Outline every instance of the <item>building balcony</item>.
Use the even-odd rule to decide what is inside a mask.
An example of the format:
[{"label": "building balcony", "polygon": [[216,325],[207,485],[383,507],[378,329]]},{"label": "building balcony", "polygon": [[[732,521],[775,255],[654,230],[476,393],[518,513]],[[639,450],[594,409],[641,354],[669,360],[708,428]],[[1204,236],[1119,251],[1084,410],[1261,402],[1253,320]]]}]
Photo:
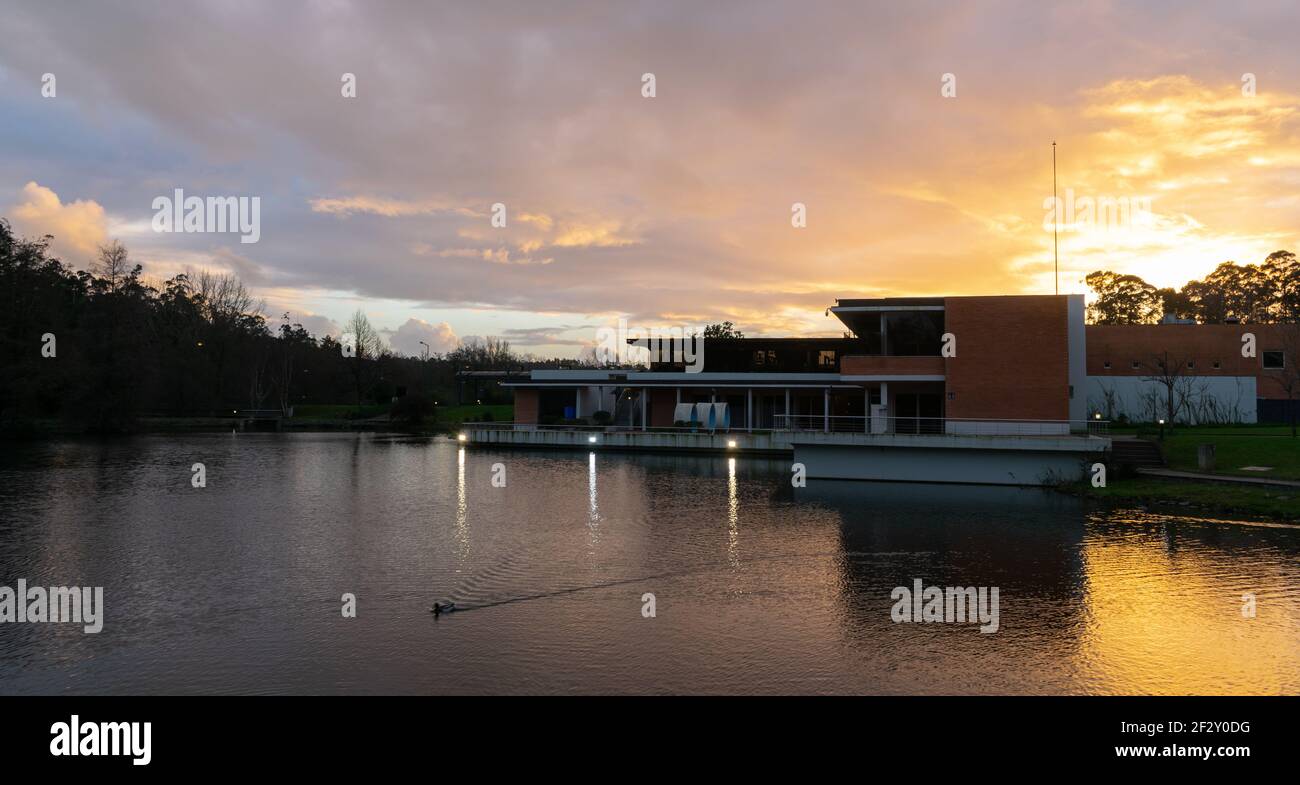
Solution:
[{"label": "building balcony", "polygon": [[869,377],[943,377],[945,373],[945,358],[938,356],[896,356],[874,355],[849,355],[841,358],[840,370],[842,378],[862,376]]}]

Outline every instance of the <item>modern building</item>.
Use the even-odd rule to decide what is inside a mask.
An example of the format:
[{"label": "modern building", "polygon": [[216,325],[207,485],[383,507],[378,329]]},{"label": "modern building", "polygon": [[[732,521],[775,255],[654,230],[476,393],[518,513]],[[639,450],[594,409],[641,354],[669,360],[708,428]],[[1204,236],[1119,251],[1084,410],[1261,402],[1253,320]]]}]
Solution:
[{"label": "modern building", "polygon": [[544,424],[591,418],[598,411],[608,412],[613,424],[645,429],[668,428],[679,422],[680,404],[725,403],[730,430],[786,428],[873,433],[948,433],[1005,431],[1063,434],[1087,429],[1084,301],[1082,295],[841,299],[830,310],[846,325],[846,337],[818,339],[705,339],[701,349],[702,367],[692,374],[676,354],[641,371],[534,371],[529,379],[506,382],[515,392],[515,423]]},{"label": "modern building", "polygon": [[1154,325],[1087,326],[1088,409],[1110,420],[1149,422],[1168,417],[1170,390],[1172,394],[1175,422],[1222,423],[1288,422],[1300,413],[1300,382],[1295,365],[1300,359],[1300,324],[1212,324],[1165,323]]},{"label": "modern building", "polygon": [[700,344],[670,346],[644,370],[539,370],[501,382],[515,391],[515,422],[467,425],[462,440],[491,446],[785,453],[812,478],[1030,485],[1049,485],[1090,475],[1108,454],[1110,421],[1151,422],[1168,417],[1187,422],[1252,422],[1289,416],[1300,326],[1220,325],[1085,326],[1083,295],[844,299],[830,308],[846,328],[842,338],[703,339]]},{"label": "modern building", "polygon": [[[1297,404],[1288,393],[1287,331],[1300,329],[1292,325],[1175,324],[1108,326],[1085,325],[1083,295],[840,299],[829,310],[846,326],[845,338],[703,339],[700,366],[691,373],[676,352],[642,371],[542,370],[503,383],[515,391],[515,423],[545,425],[589,419],[604,411],[612,424],[642,429],[669,428],[680,422],[681,404],[724,403],[728,430],[747,431],[778,428],[875,433],[1065,433],[1085,431],[1089,419],[1153,422],[1168,415],[1167,395],[1172,390],[1176,420],[1188,422],[1285,421]],[[1253,335],[1253,352],[1243,353],[1245,334]]]}]

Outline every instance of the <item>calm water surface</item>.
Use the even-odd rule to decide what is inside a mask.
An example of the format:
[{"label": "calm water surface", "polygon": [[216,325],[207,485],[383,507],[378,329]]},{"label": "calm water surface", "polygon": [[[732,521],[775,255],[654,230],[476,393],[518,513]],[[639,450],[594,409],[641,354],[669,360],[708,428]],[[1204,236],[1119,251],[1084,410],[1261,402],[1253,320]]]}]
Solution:
[{"label": "calm water surface", "polygon": [[[748,458],[490,451],[436,439],[343,434],[223,434],[4,446],[0,467],[0,585],[103,585],[107,607],[103,633],[86,636],[77,625],[0,624],[0,693],[1160,693],[1299,693],[1300,689],[1300,528],[1097,510],[1073,498],[1037,490],[813,481],[791,489],[788,463]],[[894,624],[890,592],[917,579],[928,585],[1000,587],[1000,631],[983,636],[973,624]],[[462,610],[436,620],[426,611],[435,599],[453,599]],[[207,464],[207,488],[190,487],[193,462]],[[340,597],[357,595],[358,618],[342,618]],[[641,596],[655,594],[658,616],[643,619]],[[507,487],[493,487],[493,463],[505,464]],[[1244,592],[1257,599],[1256,618],[1241,615]]]}]

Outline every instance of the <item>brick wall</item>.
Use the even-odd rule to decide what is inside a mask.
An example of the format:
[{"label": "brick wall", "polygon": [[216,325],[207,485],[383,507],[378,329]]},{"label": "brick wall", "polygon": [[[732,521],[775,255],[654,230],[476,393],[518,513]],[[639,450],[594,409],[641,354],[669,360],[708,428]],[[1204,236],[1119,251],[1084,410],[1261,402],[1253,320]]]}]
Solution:
[{"label": "brick wall", "polygon": [[[954,297],[945,299],[945,330],[956,335],[956,357],[946,358],[946,415],[953,418],[1065,420],[1069,419],[1068,316],[1066,296],[993,296],[989,297]],[[1086,390],[1076,390],[1076,395],[1086,395]]]},{"label": "brick wall", "polygon": [[[1263,352],[1284,350],[1283,330],[1296,328],[1281,325],[1245,324],[1161,325],[1088,325],[1087,333],[1088,375],[1093,376],[1149,376],[1153,372],[1147,367],[1133,369],[1134,362],[1149,366],[1168,352],[1169,362],[1184,365],[1190,360],[1195,364],[1193,368],[1183,368],[1182,374],[1198,376],[1254,376],[1257,380],[1257,395],[1262,398],[1286,398],[1278,379],[1282,372],[1263,369]],[[1256,335],[1256,357],[1242,357],[1242,335],[1248,332]]]},{"label": "brick wall", "polygon": [[514,395],[514,421],[521,423],[537,423],[539,406],[539,393],[538,389],[515,388]]}]

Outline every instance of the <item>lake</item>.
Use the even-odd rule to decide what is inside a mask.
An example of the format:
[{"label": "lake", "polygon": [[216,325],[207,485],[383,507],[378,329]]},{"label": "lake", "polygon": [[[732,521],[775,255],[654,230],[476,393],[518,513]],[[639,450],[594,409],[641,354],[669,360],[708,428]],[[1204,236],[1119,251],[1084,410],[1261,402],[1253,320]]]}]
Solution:
[{"label": "lake", "polygon": [[[1040,489],[819,481],[792,488],[789,461],[742,457],[464,449],[449,439],[365,434],[238,434],[166,435],[5,445],[0,463],[0,586],[103,586],[103,631],[86,635],[79,624],[0,623],[0,693],[476,693],[1267,694],[1300,692],[1300,527],[1116,510]],[[897,621],[896,589],[923,586],[998,588],[998,631],[982,634],[979,623]],[[436,618],[427,611],[434,601],[455,601],[458,610]],[[204,463],[206,487],[192,487],[194,463]],[[355,618],[343,615],[343,594],[355,595]]]}]

